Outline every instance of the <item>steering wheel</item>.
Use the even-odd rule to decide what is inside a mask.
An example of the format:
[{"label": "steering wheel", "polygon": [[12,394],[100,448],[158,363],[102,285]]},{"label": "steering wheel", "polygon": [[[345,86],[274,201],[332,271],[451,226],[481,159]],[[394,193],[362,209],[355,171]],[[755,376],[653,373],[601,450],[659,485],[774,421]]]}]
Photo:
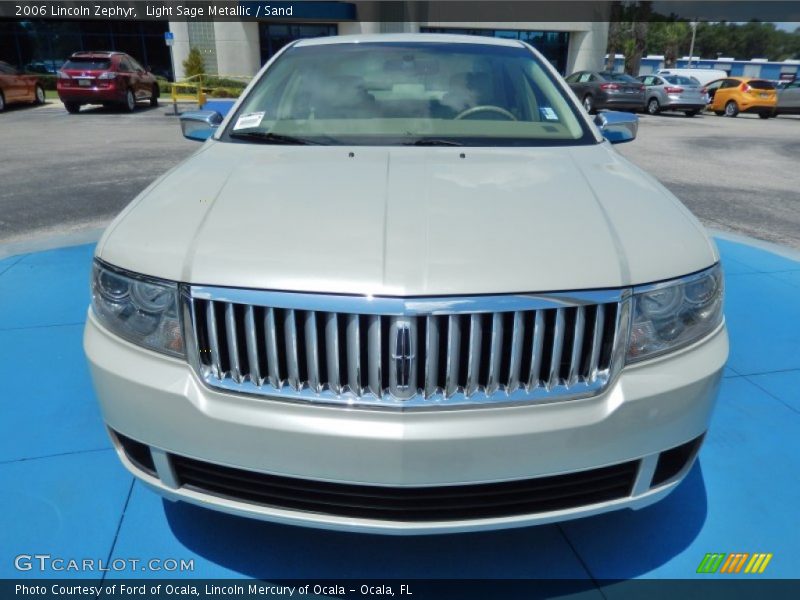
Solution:
[{"label": "steering wheel", "polygon": [[460,120],[479,112],[489,112],[496,113],[508,118],[510,120],[517,121],[518,119],[509,111],[501,107],[493,105],[480,105],[466,109],[459,113],[455,118],[455,120]]}]

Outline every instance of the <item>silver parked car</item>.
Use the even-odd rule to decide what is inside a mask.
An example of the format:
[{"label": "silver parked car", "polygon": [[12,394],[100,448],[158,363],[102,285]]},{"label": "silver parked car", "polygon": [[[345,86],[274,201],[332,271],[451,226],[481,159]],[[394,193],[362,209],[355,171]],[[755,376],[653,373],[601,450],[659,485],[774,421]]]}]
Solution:
[{"label": "silver parked car", "polygon": [[521,41],[450,35],[381,34],[299,40],[286,46],[262,69],[225,119],[210,110],[181,116],[187,138],[206,141],[190,158],[157,180],[116,218],[97,245],[84,343],[105,423],[121,461],[137,478],[165,497],[237,514],[292,524],[394,534],[444,533],[544,523],[651,504],[677,487],[694,463],[710,421],[728,352],[720,255],[701,225],[667,189],[616,152],[609,142],[630,141],[639,117],[608,111],[591,119],[555,70],[536,50]]},{"label": "silver parked car", "polygon": [[778,91],[777,101],[774,112],[775,116],[783,114],[800,114],[800,77],[791,82],[785,83]]},{"label": "silver parked car", "polygon": [[693,117],[702,111],[706,106],[708,98],[704,89],[697,80],[691,77],[676,75],[644,75],[637,79],[645,85],[646,109],[649,114],[655,115],[663,111],[683,111],[687,117]]}]

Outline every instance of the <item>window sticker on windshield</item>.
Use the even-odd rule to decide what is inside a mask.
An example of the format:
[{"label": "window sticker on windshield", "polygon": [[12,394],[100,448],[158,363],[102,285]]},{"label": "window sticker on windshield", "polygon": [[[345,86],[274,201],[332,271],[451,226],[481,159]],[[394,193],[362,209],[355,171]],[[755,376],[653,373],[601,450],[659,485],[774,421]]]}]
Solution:
[{"label": "window sticker on windshield", "polygon": [[252,113],[244,114],[239,117],[234,127],[234,130],[257,127],[259,126],[265,113],[263,112],[254,112]]},{"label": "window sticker on windshield", "polygon": [[558,121],[558,117],[555,111],[550,107],[540,107],[540,112],[543,118],[547,120]]}]

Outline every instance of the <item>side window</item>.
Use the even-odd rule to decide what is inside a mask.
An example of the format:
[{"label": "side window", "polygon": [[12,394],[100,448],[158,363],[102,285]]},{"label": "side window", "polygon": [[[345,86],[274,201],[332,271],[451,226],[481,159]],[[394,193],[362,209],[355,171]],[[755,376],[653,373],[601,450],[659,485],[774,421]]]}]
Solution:
[{"label": "side window", "polygon": [[0,74],[8,75],[12,75],[16,74],[16,70],[12,67],[9,65],[5,63],[0,63]]},{"label": "side window", "polygon": [[731,79],[728,79],[724,80],[720,87],[720,89],[725,89],[732,88],[737,86],[738,82],[739,81]]},{"label": "side window", "polygon": [[589,79],[587,79],[591,82],[596,82],[601,80],[599,77],[592,73],[589,74]]},{"label": "side window", "polygon": [[131,65],[129,63],[125,57],[121,57],[119,61],[118,66],[118,70],[122,72],[128,72],[132,71]]},{"label": "side window", "polygon": [[136,60],[131,57],[126,57],[126,58],[132,68],[132,70],[137,71],[144,71],[144,69]]},{"label": "side window", "polygon": [[581,75],[581,73],[575,73],[566,78],[567,83],[576,83]]},{"label": "side window", "polygon": [[593,77],[591,73],[582,73],[578,81],[581,83],[583,83],[591,81]]}]

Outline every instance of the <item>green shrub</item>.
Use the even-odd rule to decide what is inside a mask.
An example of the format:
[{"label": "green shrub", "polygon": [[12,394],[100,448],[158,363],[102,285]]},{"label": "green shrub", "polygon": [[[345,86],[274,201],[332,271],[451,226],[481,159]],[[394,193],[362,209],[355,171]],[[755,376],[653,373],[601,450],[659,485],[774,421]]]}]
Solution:
[{"label": "green shrub", "polygon": [[237,98],[241,93],[242,89],[230,88],[219,87],[217,88],[213,88],[207,95],[212,98]]},{"label": "green shrub", "polygon": [[195,47],[191,47],[188,56],[182,63],[184,70],[185,76],[189,77],[197,75],[203,75],[205,72],[205,66],[202,55],[199,49]]}]

